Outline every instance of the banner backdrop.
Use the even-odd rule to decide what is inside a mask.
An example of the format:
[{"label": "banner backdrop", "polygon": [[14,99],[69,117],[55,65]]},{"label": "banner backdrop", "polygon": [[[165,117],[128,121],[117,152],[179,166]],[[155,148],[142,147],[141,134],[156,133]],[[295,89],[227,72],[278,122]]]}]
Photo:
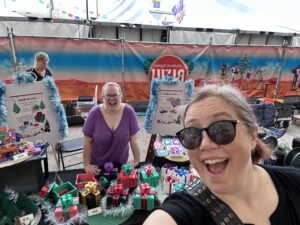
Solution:
[{"label": "banner backdrop", "polygon": [[[277,80],[280,76],[280,83],[277,97],[296,96],[299,90],[300,54],[300,48],[286,48],[285,57],[281,46],[235,46],[213,45],[195,45],[133,42],[125,42],[123,50],[120,40],[108,41],[109,40],[88,39],[45,38],[39,37],[14,37],[17,61],[28,67],[33,65],[35,51],[46,51],[50,56],[49,66],[53,73],[55,81],[60,93],[62,100],[75,100],[79,96],[94,95],[96,84],[101,89],[103,84],[108,81],[118,82],[124,89],[125,101],[136,101],[149,100],[150,80],[148,76],[154,67],[152,64],[162,56],[172,56],[168,58],[176,58],[183,62],[181,66],[188,68],[187,79],[194,79],[196,88],[205,83],[233,83],[249,96],[262,97],[273,97]],[[12,57],[10,53],[9,40],[5,38],[0,38],[0,75],[3,80],[11,80]],[[171,75],[176,65],[170,66],[166,60],[164,64],[160,64],[156,69],[160,76]]]}]

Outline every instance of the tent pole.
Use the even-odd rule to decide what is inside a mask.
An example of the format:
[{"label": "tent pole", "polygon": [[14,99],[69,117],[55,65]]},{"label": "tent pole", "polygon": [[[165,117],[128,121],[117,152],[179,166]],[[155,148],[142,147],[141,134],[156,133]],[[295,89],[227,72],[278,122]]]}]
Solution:
[{"label": "tent pole", "polygon": [[7,27],[8,36],[9,42],[11,53],[13,64],[13,70],[16,70],[18,65],[16,54],[15,46],[14,41],[14,39],[13,28],[10,29]]},{"label": "tent pole", "polygon": [[282,76],[283,68],[285,62],[286,54],[286,50],[288,46],[287,47],[288,43],[287,45],[287,40],[284,39],[282,48],[283,48],[282,56],[281,58],[280,69],[278,78],[276,82],[276,85],[274,93],[274,98],[278,98],[277,97],[279,91],[280,85],[280,81]]},{"label": "tent pole", "polygon": [[122,30],[121,43],[121,67],[122,83],[122,94],[125,101],[125,70],[124,66],[125,68],[124,57],[124,50],[125,38],[125,34],[124,30]]}]

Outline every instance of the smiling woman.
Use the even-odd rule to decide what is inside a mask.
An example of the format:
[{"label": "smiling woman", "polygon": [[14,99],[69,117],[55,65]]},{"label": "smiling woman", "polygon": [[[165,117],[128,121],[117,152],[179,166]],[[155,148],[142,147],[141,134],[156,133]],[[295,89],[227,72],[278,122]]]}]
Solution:
[{"label": "smiling woman", "polygon": [[137,118],[133,108],[132,107],[121,102],[122,95],[120,86],[116,83],[112,82],[108,82],[103,86],[102,91],[103,103],[92,108],[84,125],[83,131],[84,137],[84,142],[83,161],[86,172],[98,175],[100,171],[98,167],[102,167],[105,163],[110,162],[117,166],[121,166],[127,162],[129,154],[129,144],[130,144],[134,159],[131,163],[136,167],[140,161],[140,151],[137,142],[137,134],[140,128],[139,129]]},{"label": "smiling woman", "polygon": [[258,164],[261,160],[268,157],[269,149],[257,138],[258,128],[255,117],[252,110],[239,90],[231,86],[206,85],[198,92],[186,107],[183,116],[184,129],[178,132],[177,135],[182,145],[188,149],[190,161],[200,176],[201,180],[197,180],[187,187],[185,191],[175,193],[169,196],[159,208],[151,214],[144,224],[187,224],[191,225],[202,224],[210,225],[217,224],[244,224],[277,225],[284,224],[293,225],[300,224],[300,194],[298,190],[300,183],[300,170],[293,168],[275,167]]}]

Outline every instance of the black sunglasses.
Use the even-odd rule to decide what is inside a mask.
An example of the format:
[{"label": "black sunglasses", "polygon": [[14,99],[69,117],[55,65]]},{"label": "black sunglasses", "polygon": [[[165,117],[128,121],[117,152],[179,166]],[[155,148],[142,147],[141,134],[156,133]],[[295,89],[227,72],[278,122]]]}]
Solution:
[{"label": "black sunglasses", "polygon": [[205,130],[210,139],[217,144],[222,145],[226,145],[232,142],[234,139],[236,135],[236,124],[240,122],[237,120],[221,120],[212,123],[208,127],[204,128],[200,128],[190,127],[185,128],[176,133],[176,135],[183,146],[187,149],[191,150],[195,149],[200,146],[203,138],[202,135],[203,130]]}]

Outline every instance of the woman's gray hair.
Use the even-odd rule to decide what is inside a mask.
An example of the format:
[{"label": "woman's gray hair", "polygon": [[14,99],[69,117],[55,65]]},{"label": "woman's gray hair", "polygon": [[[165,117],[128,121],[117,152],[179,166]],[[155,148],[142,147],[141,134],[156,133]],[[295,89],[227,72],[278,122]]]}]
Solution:
[{"label": "woman's gray hair", "polygon": [[102,88],[102,92],[101,93],[103,97],[105,96],[107,88],[110,87],[114,87],[118,88],[118,89],[120,93],[121,96],[122,93],[120,85],[114,82],[108,82],[104,84]]},{"label": "woman's gray hair", "polygon": [[43,52],[38,52],[35,54],[34,61],[34,66],[33,64],[34,68],[37,66],[37,61],[40,59],[47,59],[49,62],[49,57],[47,53]]}]

